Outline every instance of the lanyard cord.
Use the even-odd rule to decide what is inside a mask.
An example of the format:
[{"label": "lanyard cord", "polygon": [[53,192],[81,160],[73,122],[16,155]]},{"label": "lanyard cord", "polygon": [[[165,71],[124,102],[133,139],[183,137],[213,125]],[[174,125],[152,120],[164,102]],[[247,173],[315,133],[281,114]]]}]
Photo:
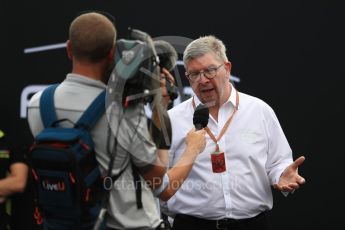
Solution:
[{"label": "lanyard cord", "polygon": [[[222,137],[228,128],[230,124],[235,113],[237,112],[239,104],[239,94],[237,90],[236,91],[236,104],[232,113],[224,125],[220,133],[217,138],[216,138],[208,127],[205,128],[205,130],[214,142],[216,145],[216,151],[219,151],[219,147],[218,142]],[[196,106],[194,100],[194,99],[193,97],[192,103],[194,110]]]}]

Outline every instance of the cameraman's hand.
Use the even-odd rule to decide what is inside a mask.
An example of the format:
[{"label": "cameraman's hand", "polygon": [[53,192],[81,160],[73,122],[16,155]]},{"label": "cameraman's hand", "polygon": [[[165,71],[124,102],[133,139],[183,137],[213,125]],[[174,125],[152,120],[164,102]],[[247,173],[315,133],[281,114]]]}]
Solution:
[{"label": "cameraman's hand", "polygon": [[166,84],[169,84],[174,85],[175,80],[174,79],[174,78],[167,69],[163,68],[162,68],[160,76],[160,84],[162,91],[162,104],[166,110],[167,106],[168,108],[168,105],[171,101],[169,94],[168,95]]},{"label": "cameraman's hand", "polygon": [[[167,120],[168,119],[167,108],[170,102],[170,97],[167,90],[166,84],[174,84],[174,80],[173,76],[169,73],[169,71],[164,68],[161,69],[160,78],[160,86],[162,94],[160,101],[156,101],[161,105],[154,104],[152,108],[152,120],[155,126],[159,129],[161,129],[161,121],[162,123],[160,116],[161,118],[163,114],[163,120],[165,116]],[[170,127],[170,123],[169,121],[169,125]],[[164,123],[167,124],[167,122]]]},{"label": "cameraman's hand", "polygon": [[195,128],[194,128],[190,131],[189,131],[186,137],[186,141],[187,147],[188,148],[192,149],[194,151],[189,151],[193,154],[195,154],[197,155],[203,151],[205,149],[206,145],[206,138],[205,136],[206,132],[204,129],[196,131],[195,132]]},{"label": "cameraman's hand", "polygon": [[170,83],[172,86],[175,82],[174,78],[167,69],[163,68],[162,69],[161,78],[167,78],[167,79]]}]

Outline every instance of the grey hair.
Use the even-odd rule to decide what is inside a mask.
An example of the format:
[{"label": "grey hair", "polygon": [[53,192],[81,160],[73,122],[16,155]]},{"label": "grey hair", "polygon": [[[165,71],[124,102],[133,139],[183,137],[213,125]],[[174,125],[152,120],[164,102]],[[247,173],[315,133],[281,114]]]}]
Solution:
[{"label": "grey hair", "polygon": [[183,60],[185,67],[187,66],[188,62],[192,59],[194,59],[202,56],[208,53],[212,52],[222,61],[227,62],[228,60],[227,56],[226,55],[226,48],[223,42],[214,36],[210,35],[208,36],[201,37],[191,42],[186,48],[184,52],[183,59]]}]

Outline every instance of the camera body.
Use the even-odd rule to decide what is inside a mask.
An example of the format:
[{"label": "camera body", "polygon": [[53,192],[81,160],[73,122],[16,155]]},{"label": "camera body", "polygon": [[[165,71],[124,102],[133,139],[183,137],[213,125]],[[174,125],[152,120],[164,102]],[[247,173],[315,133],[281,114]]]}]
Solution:
[{"label": "camera body", "polygon": [[157,68],[159,68],[155,62],[152,50],[150,48],[147,43],[137,40],[133,40],[121,39],[116,42],[115,62],[115,66],[113,71],[116,78],[118,78],[117,81],[123,86],[122,91],[122,102],[124,106],[128,106],[140,102],[146,103],[152,101],[152,96],[149,92],[153,87],[153,74],[155,74]]}]

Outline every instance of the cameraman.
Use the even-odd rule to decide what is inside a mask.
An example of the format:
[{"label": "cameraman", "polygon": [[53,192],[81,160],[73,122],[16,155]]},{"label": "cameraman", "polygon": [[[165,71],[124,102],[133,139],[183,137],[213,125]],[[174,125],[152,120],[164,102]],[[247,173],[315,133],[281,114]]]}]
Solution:
[{"label": "cameraman", "polygon": [[[161,220],[155,204],[152,189],[164,188],[162,196],[168,196],[169,188],[161,186],[166,170],[164,162],[157,155],[166,155],[167,149],[157,150],[155,143],[151,140],[146,119],[138,119],[138,117],[145,117],[144,111],[141,106],[132,106],[126,110],[131,116],[127,119],[120,120],[115,117],[114,125],[119,125],[118,134],[115,139],[110,129],[105,113],[91,131],[92,138],[95,145],[96,156],[102,172],[107,172],[110,159],[115,155],[111,175],[119,178],[114,180],[110,191],[106,219],[106,226],[110,229],[154,229],[160,226]],[[54,97],[58,118],[67,119],[75,123],[89,105],[107,86],[108,74],[114,65],[116,30],[111,20],[101,13],[92,12],[82,14],[73,20],[69,29],[69,39],[67,43],[67,53],[72,62],[72,70],[61,84],[57,87]],[[35,137],[43,128],[39,108],[40,92],[33,96],[29,103],[28,120],[32,132]],[[190,153],[195,155],[201,151],[205,145],[203,131],[189,133],[188,144]],[[140,184],[145,185],[145,181],[152,187],[144,186],[140,189],[136,189]],[[135,135],[128,134],[135,129]]]}]

